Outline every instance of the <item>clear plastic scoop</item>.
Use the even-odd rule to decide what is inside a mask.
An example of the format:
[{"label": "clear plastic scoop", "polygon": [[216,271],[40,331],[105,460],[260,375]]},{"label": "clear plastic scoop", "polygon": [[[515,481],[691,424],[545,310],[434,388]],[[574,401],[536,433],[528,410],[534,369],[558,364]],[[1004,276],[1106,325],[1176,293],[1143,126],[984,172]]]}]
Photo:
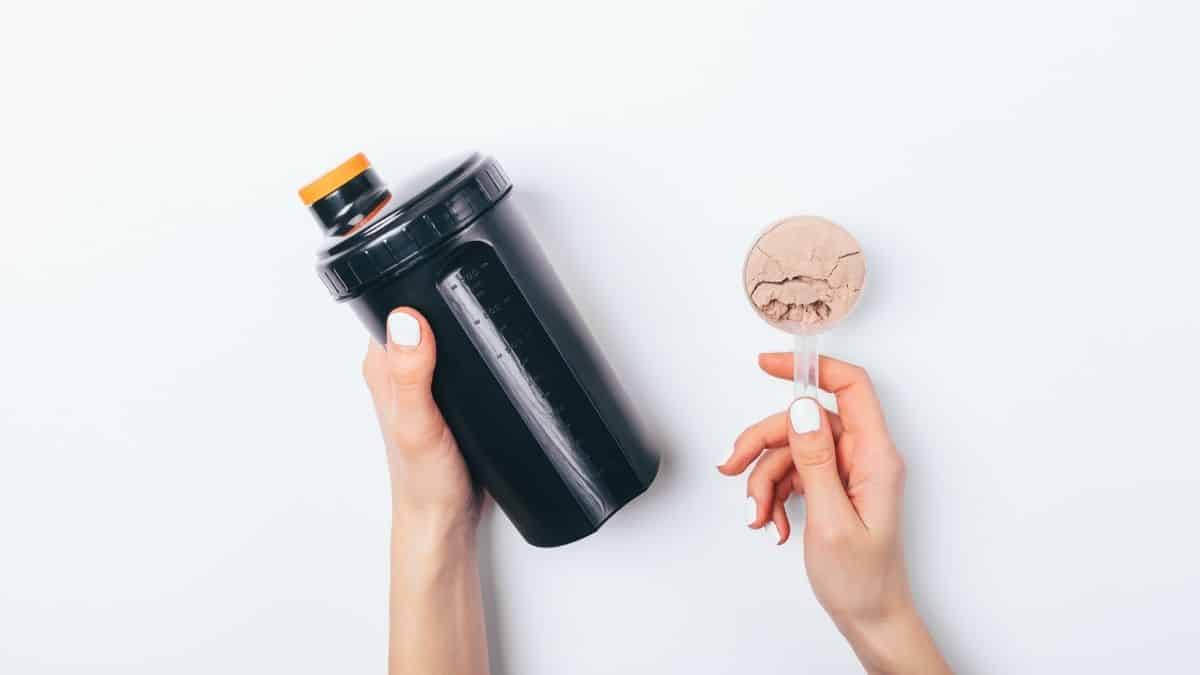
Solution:
[{"label": "clear plastic scoop", "polygon": [[819,334],[809,335],[796,334],[794,338],[794,365],[793,370],[794,398],[817,398],[819,376],[819,363],[820,345]]},{"label": "clear plastic scoop", "polygon": [[743,275],[747,298],[762,319],[777,328],[794,335],[794,394],[796,398],[818,396],[820,335],[845,318],[856,305],[865,283],[866,273],[865,260],[857,240],[837,224],[817,216],[796,216],[781,220],[767,227],[754,242],[746,256]]}]

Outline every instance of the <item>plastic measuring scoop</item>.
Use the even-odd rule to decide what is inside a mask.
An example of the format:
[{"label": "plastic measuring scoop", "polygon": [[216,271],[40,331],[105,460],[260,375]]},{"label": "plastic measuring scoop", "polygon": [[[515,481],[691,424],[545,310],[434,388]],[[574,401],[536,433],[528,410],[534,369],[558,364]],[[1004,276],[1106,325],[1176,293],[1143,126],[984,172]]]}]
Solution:
[{"label": "plastic measuring scoop", "polygon": [[794,336],[794,398],[818,396],[820,336],[847,316],[856,305],[866,280],[865,259],[858,241],[842,227],[826,219],[814,216],[795,216],[775,222],[761,233],[748,251],[744,264],[743,277],[747,298],[760,317],[771,325]]}]

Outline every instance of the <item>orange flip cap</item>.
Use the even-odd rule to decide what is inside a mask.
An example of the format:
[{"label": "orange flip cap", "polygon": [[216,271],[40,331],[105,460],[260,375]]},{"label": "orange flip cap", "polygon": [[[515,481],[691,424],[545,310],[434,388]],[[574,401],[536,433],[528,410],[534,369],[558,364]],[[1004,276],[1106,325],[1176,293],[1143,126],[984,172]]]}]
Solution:
[{"label": "orange flip cap", "polygon": [[302,188],[298,191],[300,198],[304,204],[308,206],[328,195],[352,179],[370,168],[370,163],[363,153],[358,153]]}]

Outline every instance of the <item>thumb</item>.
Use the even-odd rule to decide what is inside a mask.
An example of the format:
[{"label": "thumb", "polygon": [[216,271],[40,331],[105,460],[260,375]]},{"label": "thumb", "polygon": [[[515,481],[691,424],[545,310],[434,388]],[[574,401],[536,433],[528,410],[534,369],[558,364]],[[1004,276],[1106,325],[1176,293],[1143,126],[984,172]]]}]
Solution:
[{"label": "thumb", "polygon": [[789,441],[790,451],[804,492],[807,512],[814,521],[833,528],[849,527],[862,524],[846,493],[839,473],[833,436],[827,412],[812,398],[797,398],[789,408]]},{"label": "thumb", "polygon": [[410,308],[400,308],[392,311],[387,320],[386,368],[390,385],[390,431],[401,446],[410,451],[416,450],[440,440],[445,424],[432,395],[431,386],[436,360],[436,344],[429,324],[419,312]]}]

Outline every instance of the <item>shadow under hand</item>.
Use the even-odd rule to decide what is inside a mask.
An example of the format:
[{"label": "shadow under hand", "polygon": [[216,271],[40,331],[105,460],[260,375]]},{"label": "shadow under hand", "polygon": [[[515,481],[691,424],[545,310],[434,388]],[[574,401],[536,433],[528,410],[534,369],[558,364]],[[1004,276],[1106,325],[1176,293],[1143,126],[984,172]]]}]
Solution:
[{"label": "shadow under hand", "polygon": [[496,528],[506,525],[496,521],[505,517],[488,496],[482,516],[477,537],[480,577],[482,589],[489,657],[490,675],[509,675],[511,670],[505,658],[504,644],[506,635],[504,628],[509,623],[496,571],[497,566],[496,543]]}]

